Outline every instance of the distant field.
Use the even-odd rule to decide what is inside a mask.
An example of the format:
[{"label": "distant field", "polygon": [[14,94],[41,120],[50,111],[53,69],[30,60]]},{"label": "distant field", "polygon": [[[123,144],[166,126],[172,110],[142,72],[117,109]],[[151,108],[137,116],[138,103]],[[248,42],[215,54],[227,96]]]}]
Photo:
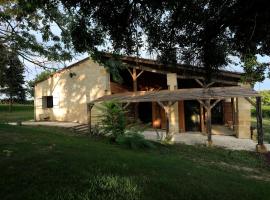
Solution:
[{"label": "distant field", "polygon": [[9,105],[4,104],[0,104],[0,123],[12,122],[21,121],[30,120],[34,118],[34,109],[33,105],[15,104],[12,107],[12,112],[9,112]]}]

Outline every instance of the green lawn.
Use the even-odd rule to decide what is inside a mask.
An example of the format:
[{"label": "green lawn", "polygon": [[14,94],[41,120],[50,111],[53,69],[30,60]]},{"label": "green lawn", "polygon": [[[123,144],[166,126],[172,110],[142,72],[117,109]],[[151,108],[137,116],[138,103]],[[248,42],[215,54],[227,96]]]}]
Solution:
[{"label": "green lawn", "polygon": [[11,122],[21,121],[30,120],[34,118],[34,112],[33,105],[14,104],[12,108],[12,112],[9,112],[9,106],[4,104],[0,104],[0,123]]},{"label": "green lawn", "polygon": [[173,146],[160,146],[152,150],[129,150],[119,146],[110,144],[105,140],[95,139],[84,136],[73,136],[66,130],[56,128],[13,126],[1,124],[0,129],[0,192],[1,200],[35,199],[60,200],[114,199],[118,200],[125,199],[153,199],[157,200],[182,199],[204,199],[219,200],[228,199],[232,200],[251,199],[269,199],[270,193],[270,168],[265,161],[263,156],[255,153],[236,151],[230,151],[221,149],[181,145]]}]

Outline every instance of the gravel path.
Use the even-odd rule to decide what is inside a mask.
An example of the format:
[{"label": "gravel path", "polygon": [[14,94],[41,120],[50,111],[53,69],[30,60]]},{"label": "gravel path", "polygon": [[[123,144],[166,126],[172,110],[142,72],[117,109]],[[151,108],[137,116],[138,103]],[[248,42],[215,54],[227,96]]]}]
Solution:
[{"label": "gravel path", "polygon": [[[213,145],[215,146],[233,150],[238,150],[255,151],[256,149],[256,142],[250,139],[239,139],[233,136],[213,135],[212,134]],[[177,134],[174,137],[174,142],[177,143],[183,143],[189,145],[197,145],[195,144],[205,145],[207,141],[207,136],[203,135],[199,132],[190,132],[185,133]],[[143,133],[146,139],[153,140],[157,140],[157,135],[155,131],[146,131]],[[267,149],[270,149],[270,145],[266,143]],[[163,135],[165,134],[163,131]]]}]

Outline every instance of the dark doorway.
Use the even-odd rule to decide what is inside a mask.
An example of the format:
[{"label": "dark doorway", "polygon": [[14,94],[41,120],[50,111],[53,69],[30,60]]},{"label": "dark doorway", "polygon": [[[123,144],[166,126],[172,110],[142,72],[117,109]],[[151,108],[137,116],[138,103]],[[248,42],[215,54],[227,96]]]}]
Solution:
[{"label": "dark doorway", "polygon": [[200,131],[200,106],[199,102],[198,102],[194,100],[187,100],[189,101],[184,101],[185,119],[185,123],[186,131]]},{"label": "dark doorway", "polygon": [[212,113],[211,111],[212,116],[211,121],[212,119],[212,124],[221,124],[219,125],[223,124],[223,118],[224,114],[222,113],[224,113],[223,108],[223,103],[221,100],[219,103],[212,108]]},{"label": "dark doorway", "polygon": [[140,122],[147,123],[152,123],[152,102],[141,102],[141,104],[140,102],[138,106],[139,114],[139,119],[142,121]]}]

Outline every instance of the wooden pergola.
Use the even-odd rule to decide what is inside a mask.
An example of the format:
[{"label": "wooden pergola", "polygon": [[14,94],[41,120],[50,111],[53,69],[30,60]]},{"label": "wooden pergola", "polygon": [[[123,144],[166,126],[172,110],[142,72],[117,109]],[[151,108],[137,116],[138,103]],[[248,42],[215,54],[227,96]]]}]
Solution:
[{"label": "wooden pergola", "polygon": [[[180,89],[172,90],[150,91],[145,91],[129,92],[121,93],[110,95],[106,95],[99,98],[89,103],[90,119],[90,131],[91,129],[91,110],[95,103],[107,101],[115,101],[126,104],[125,107],[131,103],[146,102],[156,102],[164,109],[166,116],[167,124],[166,133],[169,134],[169,117],[170,107],[176,102],[182,100],[196,100],[205,108],[206,112],[206,130],[209,144],[213,143],[212,142],[212,135],[211,114],[211,110],[216,104],[222,100],[229,98],[236,98],[240,97],[244,98],[249,102],[256,108],[257,124],[258,141],[258,145],[263,146],[264,142],[264,136],[262,124],[261,98],[258,92],[250,88],[242,86],[234,86],[230,87],[220,87],[200,88]],[[255,97],[256,101],[255,101],[250,97]]]}]

